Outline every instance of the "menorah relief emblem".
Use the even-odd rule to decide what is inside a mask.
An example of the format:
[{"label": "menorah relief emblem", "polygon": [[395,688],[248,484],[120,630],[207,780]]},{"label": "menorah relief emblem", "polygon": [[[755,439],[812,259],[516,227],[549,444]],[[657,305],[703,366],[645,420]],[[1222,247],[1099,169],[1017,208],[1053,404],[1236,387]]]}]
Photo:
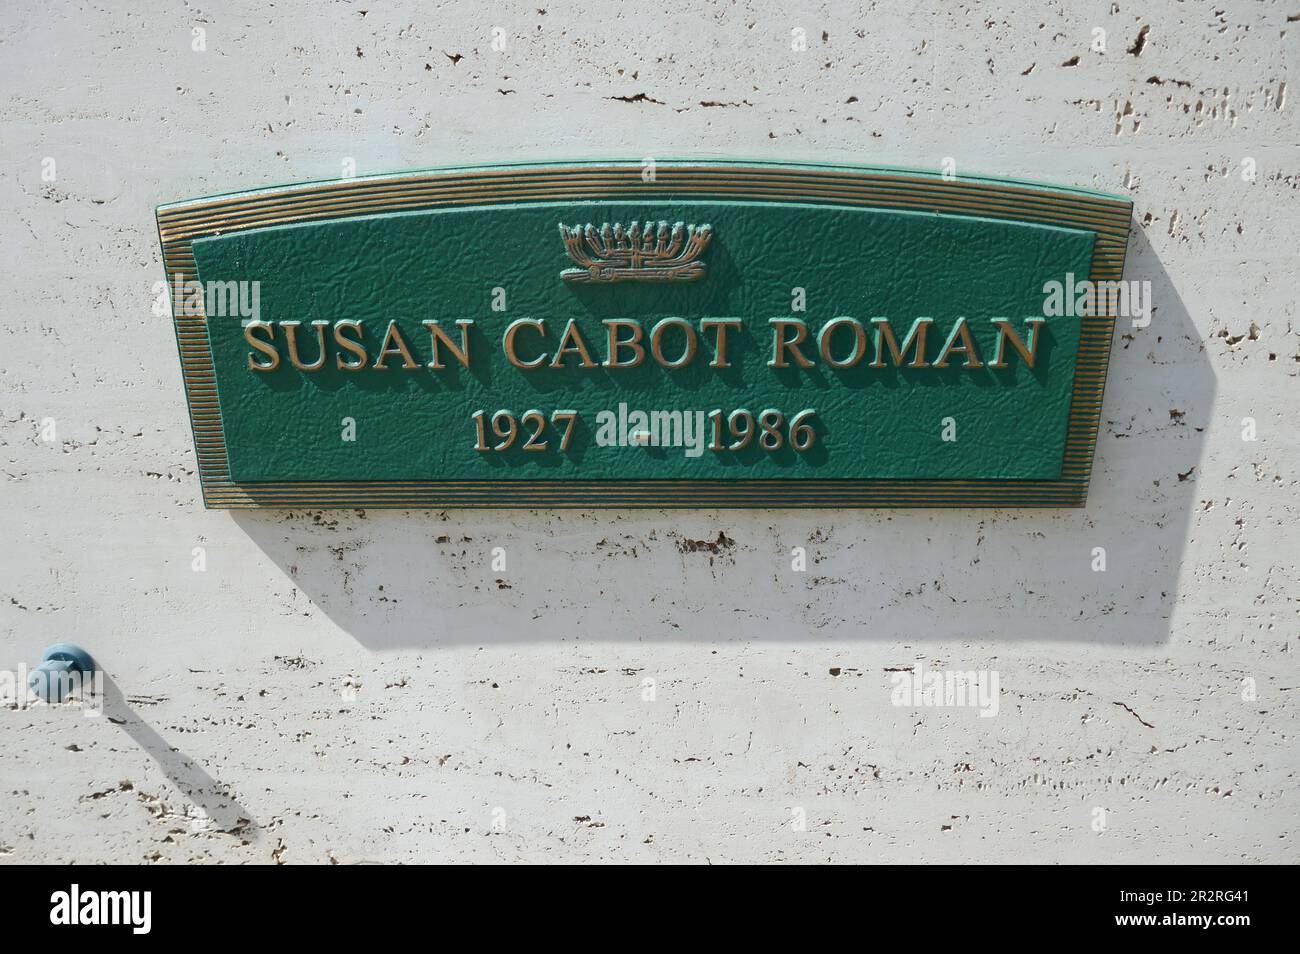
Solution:
[{"label": "menorah relief emblem", "polygon": [[593,224],[566,226],[560,223],[560,231],[568,256],[579,267],[566,269],[560,275],[566,281],[600,283],[627,281],[658,282],[685,282],[699,280],[705,274],[705,266],[700,257],[708,246],[713,234],[711,225],[686,225],[680,222],[670,225],[665,221],[634,223],[629,225],[604,223],[598,230]]}]

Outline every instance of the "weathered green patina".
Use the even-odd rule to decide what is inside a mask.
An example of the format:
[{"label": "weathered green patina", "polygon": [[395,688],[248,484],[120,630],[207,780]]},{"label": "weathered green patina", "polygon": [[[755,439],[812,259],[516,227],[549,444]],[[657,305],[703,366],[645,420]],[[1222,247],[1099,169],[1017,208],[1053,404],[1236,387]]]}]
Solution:
[{"label": "weathered green patina", "polygon": [[274,190],[164,207],[159,213],[192,407],[201,452],[220,443],[220,464],[203,468],[212,505],[658,504],[727,503],[766,505],[1028,503],[1081,504],[1085,492],[1113,319],[1102,313],[1044,316],[1045,283],[1119,278],[1127,226],[1126,201],[1093,193],[879,170],[685,162],[659,165],[652,183],[632,164],[457,170]]}]

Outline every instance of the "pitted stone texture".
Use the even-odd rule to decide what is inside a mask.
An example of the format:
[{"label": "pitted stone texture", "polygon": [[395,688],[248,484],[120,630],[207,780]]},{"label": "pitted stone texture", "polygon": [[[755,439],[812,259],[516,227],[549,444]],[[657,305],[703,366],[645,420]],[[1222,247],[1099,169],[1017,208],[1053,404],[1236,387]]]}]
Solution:
[{"label": "pitted stone texture", "polygon": [[[60,1],[0,12],[5,276],[0,411],[3,669],[35,664],[47,643],[78,641],[113,677],[104,719],[65,709],[0,710],[0,856],[9,861],[794,860],[1296,861],[1297,419],[1299,359],[1294,271],[1300,179],[1294,4],[1096,4],[926,3],[868,10],[832,3],[799,13],[767,0],[670,13],[635,4],[548,4],[505,15],[451,2],[410,12],[373,4],[234,3],[203,13],[157,2],[89,7]],[[235,514],[202,511],[170,320],[150,313],[160,268],[152,206],[178,197],[361,172],[516,159],[659,155],[810,159],[967,170],[1125,192],[1137,202],[1127,276],[1154,283],[1153,325],[1117,333],[1088,508],[1066,512]],[[1000,712],[891,706],[892,670],[924,666],[1000,673]],[[790,571],[792,547],[807,549],[807,572]]]}]

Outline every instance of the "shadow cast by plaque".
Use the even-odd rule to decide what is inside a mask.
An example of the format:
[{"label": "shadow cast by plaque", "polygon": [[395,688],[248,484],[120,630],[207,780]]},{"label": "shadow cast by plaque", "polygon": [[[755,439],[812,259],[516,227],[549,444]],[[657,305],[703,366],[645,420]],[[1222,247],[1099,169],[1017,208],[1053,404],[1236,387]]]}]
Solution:
[{"label": "shadow cast by plaque", "polygon": [[[1154,645],[1168,639],[1204,438],[1214,405],[1215,380],[1199,333],[1166,270],[1135,222],[1125,278],[1151,281],[1153,324],[1139,331],[1123,318],[1117,324],[1088,505],[1068,510],[596,511],[335,512],[325,521],[283,511],[236,511],[232,517],[266,555],[334,624],[374,651],[522,642],[771,640],[797,643],[849,639],[915,642],[937,640],[1059,640],[1120,645]],[[806,570],[795,570],[798,547],[806,557]]]}]

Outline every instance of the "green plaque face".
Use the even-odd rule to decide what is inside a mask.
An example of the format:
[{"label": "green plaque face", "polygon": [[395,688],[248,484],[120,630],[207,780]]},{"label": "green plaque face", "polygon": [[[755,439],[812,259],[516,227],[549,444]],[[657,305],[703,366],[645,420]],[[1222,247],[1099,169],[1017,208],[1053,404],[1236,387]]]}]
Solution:
[{"label": "green plaque face", "polygon": [[661,161],[650,175],[639,163],[594,163],[445,170],[288,187],[167,205],[158,216],[206,504],[213,507],[699,506],[1080,506],[1085,500],[1113,326],[1112,297],[1092,291],[1121,278],[1132,205],[1118,197],[1018,183],[865,168]]}]

